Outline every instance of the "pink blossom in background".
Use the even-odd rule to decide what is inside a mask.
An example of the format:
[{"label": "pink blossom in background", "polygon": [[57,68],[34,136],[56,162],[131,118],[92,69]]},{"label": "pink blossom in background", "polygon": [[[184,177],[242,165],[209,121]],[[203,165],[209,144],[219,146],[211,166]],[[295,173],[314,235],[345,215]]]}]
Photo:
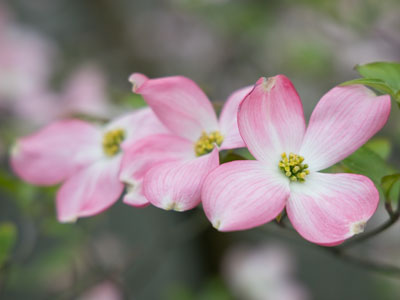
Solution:
[{"label": "pink blossom in background", "polygon": [[66,82],[65,82],[61,96],[62,113],[80,113],[93,116],[105,117],[109,117],[113,108],[110,105],[106,89],[107,86],[105,77],[102,71],[95,65],[91,64],[88,64],[81,67],[69,76]]},{"label": "pink blossom in background", "polygon": [[123,298],[122,292],[120,290],[115,284],[109,281],[105,281],[91,288],[78,298],[78,300],[122,300]]},{"label": "pink blossom in background", "polygon": [[70,74],[66,79],[61,91],[57,92],[50,89],[44,90],[44,89],[33,92],[27,96],[16,101],[13,106],[13,111],[19,118],[30,121],[32,124],[37,126],[44,125],[59,118],[76,114],[82,114],[94,117],[108,118],[115,113],[115,109],[111,105],[106,90],[106,81],[102,72],[96,65],[84,65]]},{"label": "pink blossom in background", "polygon": [[[133,85],[133,91],[141,95],[164,125],[170,130],[170,134],[155,135],[147,137],[133,147],[126,147],[127,154],[124,161],[120,179],[127,182],[131,181],[139,190],[143,189],[146,198],[137,199],[134,188],[123,200],[129,204],[139,206],[145,205],[149,202],[158,207],[169,210],[183,211],[194,208],[200,201],[200,192],[203,181],[209,172],[219,165],[219,150],[236,148],[245,146],[238,131],[236,118],[238,105],[251,89],[247,87],[234,92],[227,101],[218,120],[211,103],[201,89],[191,80],[185,77],[178,76],[150,79],[141,74],[135,73],[129,78]],[[146,173],[142,183],[135,178],[143,176],[143,172]],[[131,164],[137,166],[132,169]],[[141,164],[142,168],[136,168]]]},{"label": "pink blossom in background", "polygon": [[62,183],[57,195],[56,203],[58,218],[60,222],[71,222],[80,217],[91,216],[99,213],[111,206],[120,196],[125,186],[119,180],[119,175],[123,154],[121,149],[125,143],[131,144],[149,135],[167,132],[165,128],[158,120],[150,109],[146,108],[131,113],[118,118],[104,126],[97,126],[90,123],[75,119],[68,119],[52,123],[36,133],[20,139],[12,150],[11,163],[14,172],[27,182],[38,185],[51,185]]},{"label": "pink blossom in background", "polygon": [[5,8],[0,6],[0,110],[11,113],[21,119],[30,126],[43,125],[62,116],[78,113],[101,117],[109,117],[113,109],[109,104],[106,89],[106,80],[103,73],[96,65],[86,64],[71,73],[64,83],[60,92],[55,91],[50,85],[51,74],[53,73],[56,60],[56,50],[54,45],[45,37],[14,22]]},{"label": "pink blossom in background", "polygon": [[294,271],[294,259],[288,251],[284,247],[274,244],[264,244],[251,247],[242,245],[233,247],[228,250],[223,259],[222,271],[225,281],[236,299],[251,300],[304,300],[309,299],[306,289],[297,281],[293,275]]},{"label": "pink blossom in background", "polygon": [[334,88],[322,97],[312,114],[307,130],[305,122],[301,100],[289,79],[281,74],[270,79],[260,78],[254,89],[241,104],[238,115],[239,130],[243,139],[256,161],[236,161],[224,164],[211,173],[205,181],[202,192],[203,207],[213,226],[222,231],[244,230],[264,224],[274,219],[286,207],[287,214],[295,229],[307,240],[322,245],[337,245],[357,233],[362,232],[367,221],[376,210],[379,200],[379,194],[371,180],[364,176],[353,174],[331,174],[318,172],[342,160],[362,145],[384,126],[390,113],[390,96],[386,95],[377,97],[372,91],[361,85]]},{"label": "pink blossom in background", "polygon": [[0,14],[0,105],[5,107],[5,104],[12,107],[16,103],[25,99],[32,94],[37,94],[39,91],[47,89],[48,80],[54,64],[55,48],[51,42],[39,34],[12,22],[9,17],[4,17],[7,13]]}]

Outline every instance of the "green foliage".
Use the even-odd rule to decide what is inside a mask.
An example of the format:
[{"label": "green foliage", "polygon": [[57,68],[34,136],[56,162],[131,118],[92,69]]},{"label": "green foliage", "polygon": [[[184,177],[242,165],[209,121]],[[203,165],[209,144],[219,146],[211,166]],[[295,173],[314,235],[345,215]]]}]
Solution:
[{"label": "green foliage", "polygon": [[17,236],[17,230],[15,225],[11,223],[7,222],[6,223],[2,223],[0,226],[0,267],[8,260],[11,254],[11,252],[15,244]]},{"label": "green foliage", "polygon": [[126,95],[123,97],[121,99],[122,104],[127,106],[130,108],[136,109],[141,108],[147,106],[146,102],[144,100],[141,95],[131,93],[131,94]]},{"label": "green foliage", "polygon": [[397,93],[400,89],[400,63],[392,62],[376,62],[363,65],[358,65],[354,68],[365,78],[373,78],[382,80],[386,84],[393,90]]},{"label": "green foliage", "polygon": [[400,186],[400,173],[395,173],[397,174],[388,175],[383,177],[381,182],[381,186],[387,202],[397,201],[399,200]]},{"label": "green foliage", "polygon": [[392,148],[391,142],[388,139],[384,138],[375,138],[368,141],[365,145],[365,147],[374,152],[382,158],[382,159],[387,160],[391,154]]},{"label": "green foliage", "polygon": [[376,153],[365,146],[363,146],[347,158],[343,160],[340,164],[344,169],[346,171],[353,173],[361,174],[366,176],[370,178],[378,187],[381,182],[381,178],[387,175],[395,173],[395,169],[390,166]]},{"label": "green foliage", "polygon": [[385,94],[389,94],[394,97],[394,93],[392,89],[383,81],[380,79],[362,78],[358,78],[360,79],[356,79],[348,81],[347,81],[341,84],[343,86],[347,85],[360,84],[368,86],[376,90],[381,93]]},{"label": "green foliage", "polygon": [[170,287],[167,293],[167,299],[170,300],[228,300],[232,299],[232,298],[227,288],[222,280],[218,277],[214,277],[209,279],[201,289],[202,290],[194,292],[186,286],[181,285],[177,284]]},{"label": "green foliage", "polygon": [[361,84],[368,86],[376,90],[381,93],[391,95],[394,100],[400,105],[400,63],[392,62],[376,62],[363,65],[357,65],[355,68],[360,74],[363,78],[352,80],[342,83],[342,85]]}]

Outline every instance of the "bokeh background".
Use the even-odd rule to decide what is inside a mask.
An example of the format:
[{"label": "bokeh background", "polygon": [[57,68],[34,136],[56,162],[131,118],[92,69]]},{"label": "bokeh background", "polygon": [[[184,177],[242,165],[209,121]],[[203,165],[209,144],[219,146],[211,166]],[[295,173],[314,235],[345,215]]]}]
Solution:
[{"label": "bokeh background", "polygon": [[[211,227],[200,208],[184,213],[168,212],[152,207],[138,209],[119,203],[100,215],[80,220],[74,224],[58,224],[53,204],[57,187],[39,188],[22,182],[10,171],[8,154],[16,138],[30,133],[56,119],[73,115],[102,119],[107,119],[141,105],[141,101],[130,93],[131,87],[126,78],[133,72],[141,72],[153,77],[181,74],[192,78],[203,88],[212,100],[222,102],[234,90],[253,83],[261,76],[271,76],[281,73],[290,77],[302,97],[307,117],[323,93],[337,84],[358,77],[352,67],[369,61],[400,61],[400,4],[398,0],[273,0],[112,0],[0,0],[0,299],[165,299],[169,300],[258,299],[286,300],[303,299],[400,299],[400,281],[385,275],[380,275],[342,261],[272,223],[246,232],[219,233]],[[358,256],[400,265],[400,227],[396,226],[378,237],[352,250]],[[393,104],[391,118],[379,137],[387,147],[389,163],[400,168],[400,112]],[[382,206],[369,224],[369,230],[386,218]]]}]

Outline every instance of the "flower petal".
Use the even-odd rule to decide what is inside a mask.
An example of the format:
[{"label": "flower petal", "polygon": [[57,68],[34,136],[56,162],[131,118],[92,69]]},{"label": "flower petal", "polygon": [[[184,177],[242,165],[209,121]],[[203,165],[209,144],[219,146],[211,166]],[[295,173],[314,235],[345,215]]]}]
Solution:
[{"label": "flower petal", "polygon": [[237,123],[237,117],[239,105],[246,96],[253,89],[253,85],[248,87],[245,87],[232,93],[226,102],[222,110],[219,121],[220,127],[221,132],[224,137],[224,140],[220,148],[223,149],[229,149],[236,148],[245,147],[243,140],[240,135]]},{"label": "flower petal", "polygon": [[129,144],[134,143],[139,140],[150,135],[165,133],[168,133],[169,131],[160,121],[154,113],[150,108],[141,108],[143,109],[136,110],[132,112],[119,117],[109,123],[104,129],[105,132],[111,130],[118,128],[124,129],[126,132],[126,136],[123,145],[128,143]]},{"label": "flower petal", "polygon": [[63,181],[77,170],[91,163],[102,156],[101,139],[100,130],[94,126],[86,122],[71,119],[55,122],[49,125],[38,132],[29,136],[20,139],[14,147],[11,157],[11,165],[15,173],[24,180],[32,184],[45,185],[52,185]]},{"label": "flower petal", "polygon": [[390,96],[386,95],[377,97],[372,91],[365,87],[360,85],[352,85],[354,86],[335,87],[322,97],[312,113],[300,152],[305,158],[310,170],[316,171],[324,169],[345,158],[356,150],[373,136],[378,131],[383,127],[389,117],[391,105],[390,100]]},{"label": "flower petal", "polygon": [[71,222],[80,217],[92,216],[103,211],[117,201],[121,194],[124,186],[119,180],[118,176],[121,160],[121,154],[110,159],[102,159],[81,170],[66,181],[61,187],[58,192],[56,201],[58,218],[60,222]]},{"label": "flower petal", "polygon": [[282,75],[278,75],[269,79],[261,78],[257,81],[255,87],[240,105],[238,117],[238,122],[240,133],[249,150],[256,158],[269,164],[278,164],[282,152],[292,152],[297,153],[301,145],[305,129],[305,123],[302,104],[300,99],[294,87],[288,78]]},{"label": "flower petal", "polygon": [[151,167],[164,162],[179,160],[190,159],[195,157],[193,147],[193,143],[186,139],[173,135],[153,135],[136,142],[129,145],[123,145],[124,153],[120,175],[120,180],[127,185],[127,193],[125,196],[123,201],[127,204],[135,206],[143,206],[149,203],[143,195],[142,186],[143,177]]},{"label": "flower petal", "polygon": [[134,86],[134,92],[142,95],[145,100],[164,124],[167,127],[173,132],[181,136],[194,141],[198,139],[203,131],[211,132],[219,129],[215,112],[210,102],[207,97],[203,92],[193,81],[188,78],[180,76],[167,77],[154,79],[145,80],[144,75],[136,73],[130,76],[130,80]]},{"label": "flower petal", "polygon": [[267,223],[273,219],[282,211],[289,196],[289,181],[282,177],[268,170],[258,161],[235,161],[222,165],[212,172],[205,180],[202,191],[202,201],[204,210],[208,218],[212,223],[214,227],[221,231],[229,231],[249,229]]},{"label": "flower petal", "polygon": [[376,209],[379,201],[379,195],[377,190],[371,180],[364,176],[353,174],[331,174],[315,172],[309,175],[305,183],[295,183],[291,184],[291,194],[286,208],[288,216],[296,230],[306,239],[314,243],[325,245],[336,245],[357,233],[362,232],[367,220],[372,216]]},{"label": "flower petal", "polygon": [[200,203],[201,189],[204,180],[209,173],[219,165],[219,156],[218,149],[215,148],[211,153],[194,159],[181,161],[163,163],[150,169],[145,176],[143,185],[146,198],[155,206],[168,210],[172,209],[178,211],[185,211],[193,208]]}]

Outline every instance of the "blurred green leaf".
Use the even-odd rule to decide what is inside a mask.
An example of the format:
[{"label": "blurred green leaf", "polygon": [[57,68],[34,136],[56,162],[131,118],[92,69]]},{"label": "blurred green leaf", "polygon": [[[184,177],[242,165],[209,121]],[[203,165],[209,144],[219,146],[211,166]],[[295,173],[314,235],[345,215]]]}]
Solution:
[{"label": "blurred green leaf", "polygon": [[2,223],[0,226],[0,268],[9,258],[12,250],[15,244],[17,235],[17,230],[14,224],[10,223],[6,222],[8,223]]},{"label": "blurred green leaf", "polygon": [[397,174],[388,175],[383,177],[381,182],[381,186],[383,190],[384,195],[387,202],[396,201],[398,201],[399,195],[399,189],[400,177],[400,173],[395,173]]},{"label": "blurred green leaf", "polygon": [[393,90],[397,93],[400,89],[400,63],[394,62],[374,62],[367,64],[362,65],[358,65],[354,68],[365,78],[370,78],[379,79],[385,83]]},{"label": "blurred green leaf", "polygon": [[173,284],[173,285],[169,287],[166,293],[166,299],[169,300],[193,300],[196,298],[195,297],[192,291],[186,286],[184,286],[180,284]]},{"label": "blurred green leaf", "polygon": [[346,171],[353,173],[361,174],[366,176],[370,178],[378,187],[380,186],[382,177],[387,175],[392,174],[396,171],[390,166],[376,153],[365,146],[363,146],[347,158],[342,161],[341,164]]},{"label": "blurred green leaf", "polygon": [[368,141],[365,145],[365,147],[371,150],[380,156],[382,159],[387,160],[391,153],[392,147],[391,143],[388,139],[384,138],[375,138]]},{"label": "blurred green leaf", "polygon": [[146,102],[144,100],[141,95],[135,94],[132,93],[123,97],[122,98],[121,102],[125,105],[132,108],[136,109],[141,108],[147,106]]},{"label": "blurred green leaf", "polygon": [[232,299],[231,295],[230,295],[228,290],[221,279],[219,278],[212,278],[207,282],[205,287],[201,293],[198,298],[200,300],[228,300]]},{"label": "blurred green leaf", "polygon": [[361,78],[357,79],[356,79],[344,82],[339,85],[344,86],[349,85],[360,84],[365,85],[374,89],[384,94],[388,94],[392,96],[393,97],[395,97],[395,91],[390,87],[383,81],[379,79]]},{"label": "blurred green leaf", "polygon": [[226,151],[220,152],[220,162],[221,164],[234,161],[241,160],[246,160],[246,158],[236,153],[231,150]]},{"label": "blurred green leaf", "polygon": [[16,178],[12,176],[7,172],[4,170],[0,170],[0,188],[8,193],[12,195],[15,195],[18,191],[18,186],[19,180]]}]

